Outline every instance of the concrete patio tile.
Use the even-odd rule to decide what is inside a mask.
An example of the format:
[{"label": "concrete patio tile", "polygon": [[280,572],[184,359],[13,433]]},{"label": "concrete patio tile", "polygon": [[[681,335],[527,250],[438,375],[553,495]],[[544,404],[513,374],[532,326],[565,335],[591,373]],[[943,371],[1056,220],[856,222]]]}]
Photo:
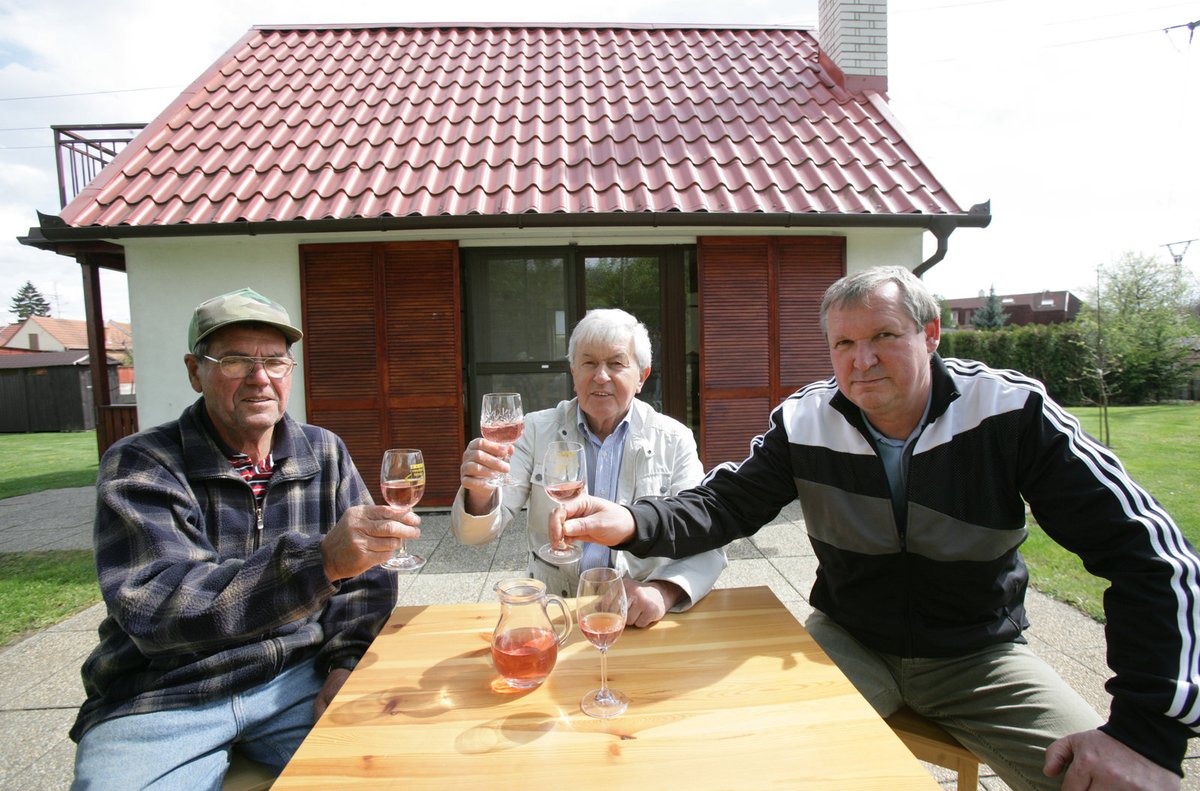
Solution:
[{"label": "concrete patio tile", "polygon": [[763,527],[755,534],[749,538],[765,558],[803,556],[813,556],[813,550],[804,527],[793,522],[784,522],[771,524]]},{"label": "concrete patio tile", "polygon": [[418,574],[412,583],[398,599],[398,606],[466,603],[479,601],[481,592],[487,580],[487,572],[470,573]]}]

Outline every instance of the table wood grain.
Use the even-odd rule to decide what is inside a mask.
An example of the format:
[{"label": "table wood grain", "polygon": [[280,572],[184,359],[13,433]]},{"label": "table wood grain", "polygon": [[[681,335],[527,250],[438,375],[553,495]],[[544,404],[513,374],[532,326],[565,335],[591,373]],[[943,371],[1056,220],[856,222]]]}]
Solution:
[{"label": "table wood grain", "polygon": [[535,691],[510,691],[500,682],[490,662],[490,636],[499,615],[499,604],[440,605],[397,608],[354,672],[277,781],[274,789],[404,788],[622,789],[629,788],[735,789],[764,788],[893,791],[940,788],[767,587],[717,589],[687,613],[673,614],[649,629],[627,629],[609,653],[609,684],[632,699],[627,714],[602,722],[579,712],[579,697],[599,685],[599,654],[575,628],[549,679]]}]

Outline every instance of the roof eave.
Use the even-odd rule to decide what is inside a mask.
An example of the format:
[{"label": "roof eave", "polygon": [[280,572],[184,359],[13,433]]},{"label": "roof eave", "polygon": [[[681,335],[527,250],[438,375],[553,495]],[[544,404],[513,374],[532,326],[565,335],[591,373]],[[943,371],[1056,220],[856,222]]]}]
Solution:
[{"label": "roof eave", "polygon": [[18,240],[21,244],[68,254],[76,252],[64,247],[107,240],[199,236],[248,236],[277,234],[369,232],[408,230],[519,229],[576,227],[663,227],[744,227],[749,229],[822,227],[827,228],[916,228],[934,230],[968,227],[983,228],[991,223],[990,204],[976,204],[965,214],[903,214],[783,213],[582,213],[428,216],[352,218],[147,226],[66,226],[56,216],[38,215],[43,222]]}]

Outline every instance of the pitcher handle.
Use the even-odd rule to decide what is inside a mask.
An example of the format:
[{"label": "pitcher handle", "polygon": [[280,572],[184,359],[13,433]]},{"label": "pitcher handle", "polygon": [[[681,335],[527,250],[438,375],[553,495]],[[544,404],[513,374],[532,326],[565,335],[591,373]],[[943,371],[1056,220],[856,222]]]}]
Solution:
[{"label": "pitcher handle", "polygon": [[[543,608],[546,613],[547,618],[555,629],[558,646],[562,646],[565,642],[571,631],[573,623],[572,617],[570,611],[565,602],[561,597],[551,594],[547,594]],[[565,624],[560,634],[554,622],[550,617],[547,609],[550,605],[554,605],[558,607],[564,617]]]}]

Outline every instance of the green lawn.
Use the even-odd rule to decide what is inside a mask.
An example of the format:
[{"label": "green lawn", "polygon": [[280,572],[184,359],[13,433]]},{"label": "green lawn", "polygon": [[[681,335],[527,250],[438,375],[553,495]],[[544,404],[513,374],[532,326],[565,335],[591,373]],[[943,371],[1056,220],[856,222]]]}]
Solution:
[{"label": "green lawn", "polygon": [[100,597],[92,553],[89,549],[43,552],[0,553],[0,648],[32,632],[50,626],[99,601]]},{"label": "green lawn", "polygon": [[0,434],[0,499],[50,489],[90,486],[95,484],[98,471],[98,454],[95,431],[79,432],[14,434]]},{"label": "green lawn", "polygon": [[[1110,445],[1129,473],[1165,507],[1193,546],[1200,546],[1200,455],[1195,451],[1200,445],[1200,403],[1109,408]],[[1103,621],[1102,596],[1108,582],[1090,575],[1075,556],[1052,541],[1034,524],[1022,551],[1030,568],[1032,583],[1038,590],[1074,605],[1098,620]],[[1072,412],[1091,435],[1101,437],[1103,431],[1098,408],[1071,408]]]},{"label": "green lawn", "polygon": [[[0,648],[29,633],[56,623],[101,600],[91,552],[85,550],[22,553],[0,553]],[[56,488],[91,486],[95,484],[98,470],[98,456],[95,431],[54,433],[0,434],[0,499]]]}]

